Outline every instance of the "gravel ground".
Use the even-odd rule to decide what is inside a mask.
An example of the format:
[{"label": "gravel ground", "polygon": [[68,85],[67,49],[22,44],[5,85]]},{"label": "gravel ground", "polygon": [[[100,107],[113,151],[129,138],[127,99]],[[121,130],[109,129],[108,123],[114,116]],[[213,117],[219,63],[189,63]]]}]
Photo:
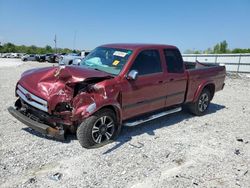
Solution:
[{"label": "gravel ground", "polygon": [[120,136],[116,141],[101,148],[89,150],[81,148],[75,136],[71,136],[63,143],[42,136],[29,129],[10,115],[7,111],[7,107],[13,104],[15,100],[14,91],[15,85],[23,71],[35,67],[53,66],[46,63],[26,62],[23,64],[10,67],[6,66],[0,68],[0,111],[1,115],[0,122],[0,187],[129,187],[140,188],[149,187],[250,187],[250,105],[250,79],[246,77],[242,78],[228,77],[223,91],[217,93],[210,107],[208,114],[201,117],[195,117],[184,111],[132,128],[124,127]]},{"label": "gravel ground", "polygon": [[0,61],[0,68],[7,67],[16,67],[22,64],[24,62],[20,61],[20,59],[18,59],[10,58],[12,59],[8,58],[1,58]]}]

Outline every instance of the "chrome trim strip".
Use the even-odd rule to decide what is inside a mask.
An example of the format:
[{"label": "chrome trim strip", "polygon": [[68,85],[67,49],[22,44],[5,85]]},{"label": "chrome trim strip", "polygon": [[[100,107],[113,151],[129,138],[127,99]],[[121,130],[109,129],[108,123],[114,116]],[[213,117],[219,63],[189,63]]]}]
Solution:
[{"label": "chrome trim strip", "polygon": [[23,93],[19,90],[16,91],[20,98],[21,98],[26,102],[32,106],[43,111],[48,112],[48,110],[47,106],[45,106],[34,101],[29,101]]},{"label": "chrome trim strip", "polygon": [[126,126],[131,127],[147,122],[161,117],[167,115],[177,112],[181,111],[183,109],[180,107],[173,109],[163,112],[153,115],[149,116],[148,118],[139,120],[132,122],[127,122],[122,125]]},{"label": "chrome trim strip", "polygon": [[28,93],[32,98],[34,100],[46,106],[48,106],[47,101],[44,100],[34,95],[28,91],[20,85],[17,86],[18,88],[24,95]]}]

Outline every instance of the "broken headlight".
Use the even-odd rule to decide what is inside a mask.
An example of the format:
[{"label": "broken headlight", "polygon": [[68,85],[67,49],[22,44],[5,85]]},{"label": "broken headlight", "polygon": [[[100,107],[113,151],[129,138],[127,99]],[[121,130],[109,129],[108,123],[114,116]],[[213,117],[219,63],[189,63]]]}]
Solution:
[{"label": "broken headlight", "polygon": [[71,111],[72,109],[71,105],[69,103],[63,102],[58,104],[57,103],[55,110],[56,112]]}]

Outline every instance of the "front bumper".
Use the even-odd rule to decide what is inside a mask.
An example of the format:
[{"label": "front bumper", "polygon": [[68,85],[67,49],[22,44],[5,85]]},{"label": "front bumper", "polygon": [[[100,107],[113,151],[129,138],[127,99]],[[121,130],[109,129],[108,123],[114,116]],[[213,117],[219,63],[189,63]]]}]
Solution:
[{"label": "front bumper", "polygon": [[41,133],[55,138],[59,140],[65,140],[64,131],[65,130],[62,130],[56,129],[45,124],[40,123],[35,121],[24,115],[17,110],[13,107],[9,107],[8,109],[9,113],[21,122],[23,123],[29,127]]}]

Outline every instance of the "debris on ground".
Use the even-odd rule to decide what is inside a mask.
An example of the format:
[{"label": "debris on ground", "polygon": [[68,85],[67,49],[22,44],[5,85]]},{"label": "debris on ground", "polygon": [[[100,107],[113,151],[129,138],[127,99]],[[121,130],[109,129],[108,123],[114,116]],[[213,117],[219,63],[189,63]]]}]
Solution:
[{"label": "debris on ground", "polygon": [[138,145],[136,145],[129,143],[130,146],[137,148],[141,148],[145,145],[143,143],[139,142],[138,143],[137,141]]},{"label": "debris on ground", "polygon": [[171,153],[167,153],[165,157],[168,158],[170,154]]},{"label": "debris on ground", "polygon": [[57,172],[57,173],[54,174],[49,177],[51,180],[59,181],[62,177],[62,173]]},{"label": "debris on ground", "polygon": [[248,172],[248,170],[246,170],[243,175],[246,175]]},{"label": "debris on ground", "polygon": [[29,179],[28,182],[31,183],[31,184],[36,182],[36,178],[33,177]]},{"label": "debris on ground", "polygon": [[238,149],[237,149],[233,152],[237,155],[241,154],[240,153],[240,150]]},{"label": "debris on ground", "polygon": [[237,138],[235,139],[239,142],[243,142],[243,139],[241,138]]}]

